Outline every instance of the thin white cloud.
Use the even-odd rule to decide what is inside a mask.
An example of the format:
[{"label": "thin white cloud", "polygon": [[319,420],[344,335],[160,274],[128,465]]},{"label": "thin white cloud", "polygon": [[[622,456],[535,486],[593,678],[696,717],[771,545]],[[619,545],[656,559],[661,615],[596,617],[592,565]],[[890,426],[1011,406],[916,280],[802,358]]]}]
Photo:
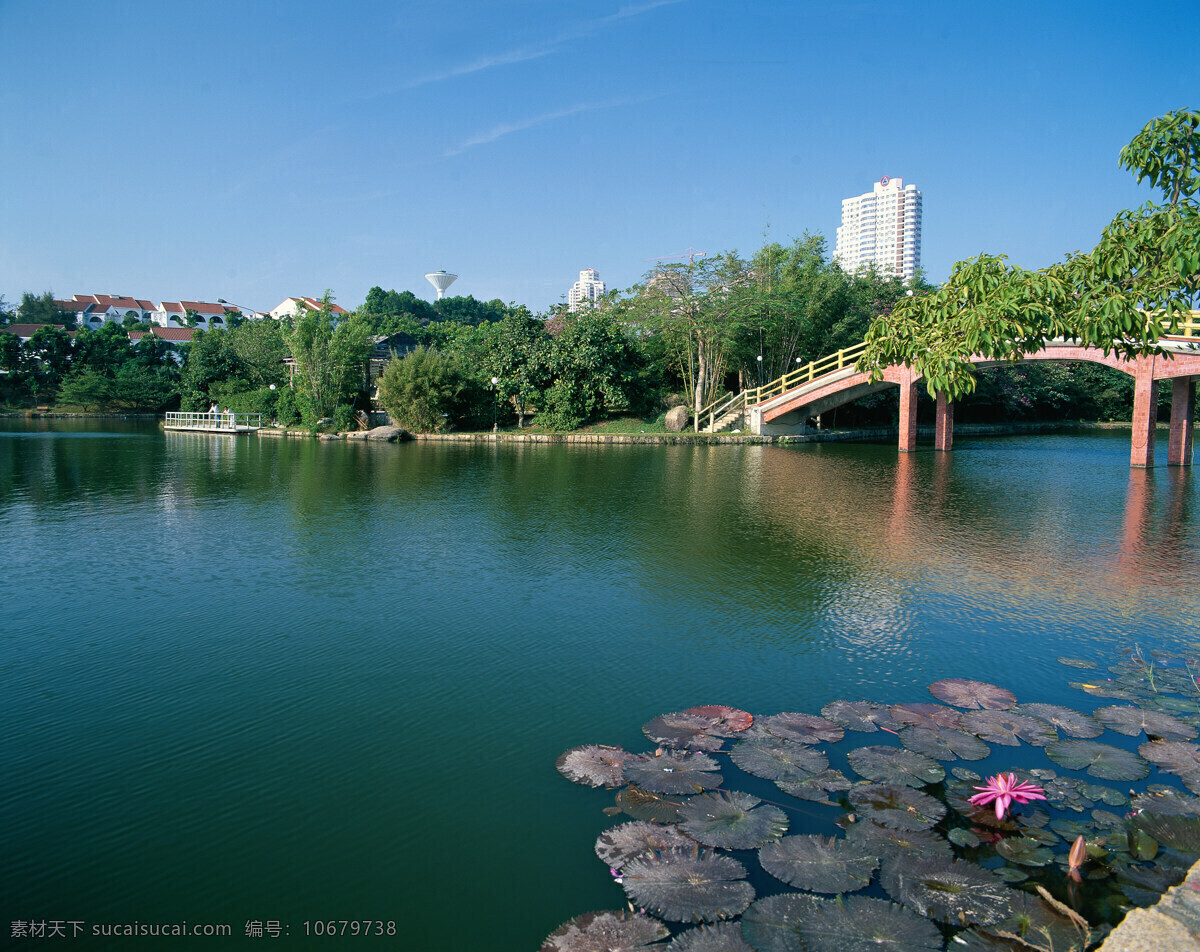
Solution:
[{"label": "thin white cloud", "polygon": [[687,0],[652,0],[652,2],[623,7],[612,14],[582,23],[563,32],[541,44],[530,45],[484,56],[465,64],[413,79],[403,84],[402,88],[409,89],[501,66],[511,65],[547,56],[561,49],[564,45],[592,34],[611,23],[637,16],[657,8],[681,3]]},{"label": "thin white cloud", "polygon": [[444,152],[442,156],[447,157],[458,155],[472,148],[493,142],[507,135],[550,121],[598,109],[621,104],[621,103],[582,103],[577,105],[515,122],[501,124],[467,139],[457,146]]}]

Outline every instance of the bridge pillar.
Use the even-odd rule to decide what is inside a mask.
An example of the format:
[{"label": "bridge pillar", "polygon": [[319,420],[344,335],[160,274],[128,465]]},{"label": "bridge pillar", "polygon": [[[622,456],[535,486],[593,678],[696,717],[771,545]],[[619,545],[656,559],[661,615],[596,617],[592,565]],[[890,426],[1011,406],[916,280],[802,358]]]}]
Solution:
[{"label": "bridge pillar", "polygon": [[1195,378],[1187,377],[1173,378],[1168,457],[1168,466],[1190,466],[1192,462],[1193,421],[1196,391]]},{"label": "bridge pillar", "polygon": [[953,435],[953,404],[944,393],[938,392],[936,396],[935,445],[935,450],[942,451],[948,451],[952,449]]},{"label": "bridge pillar", "polygon": [[917,436],[917,414],[918,384],[910,370],[904,381],[900,383],[899,434],[899,452],[912,452],[916,450]]},{"label": "bridge pillar", "polygon": [[1157,382],[1153,377],[1153,357],[1137,359],[1137,368],[1134,378],[1135,385],[1131,445],[1131,467],[1152,468],[1155,464],[1154,456],[1157,409]]}]

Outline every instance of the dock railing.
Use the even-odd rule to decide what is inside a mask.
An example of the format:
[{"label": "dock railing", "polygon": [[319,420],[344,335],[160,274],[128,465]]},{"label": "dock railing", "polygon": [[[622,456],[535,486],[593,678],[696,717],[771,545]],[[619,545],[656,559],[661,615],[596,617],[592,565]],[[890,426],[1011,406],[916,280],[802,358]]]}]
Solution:
[{"label": "dock railing", "polygon": [[262,425],[262,413],[238,413],[230,412],[166,412],[164,426],[168,429],[179,429],[202,430],[212,432],[235,432],[260,429]]}]

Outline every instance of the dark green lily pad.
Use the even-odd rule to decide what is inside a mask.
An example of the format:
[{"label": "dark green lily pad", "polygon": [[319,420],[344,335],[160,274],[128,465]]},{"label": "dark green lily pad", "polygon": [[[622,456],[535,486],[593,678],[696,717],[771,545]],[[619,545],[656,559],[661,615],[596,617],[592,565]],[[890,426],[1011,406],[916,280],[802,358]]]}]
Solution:
[{"label": "dark green lily pad", "polygon": [[626,780],[653,792],[664,793],[693,793],[717,787],[722,783],[722,776],[717,771],[718,765],[712,758],[703,753],[680,753],[668,752],[656,757],[644,755],[630,756],[624,763],[624,773]]},{"label": "dark green lily pad", "polygon": [[948,838],[954,844],[963,848],[972,849],[981,845],[982,841],[978,835],[969,829],[961,827],[957,827],[949,831]]},{"label": "dark green lily pad", "polygon": [[836,769],[828,769],[800,780],[776,780],[776,786],[786,793],[798,798],[816,802],[828,802],[829,793],[848,790],[853,786],[852,782]]},{"label": "dark green lily pad", "polygon": [[1068,666],[1083,669],[1093,669],[1097,668],[1097,664],[1089,660],[1061,657],[1057,659],[1058,663]]},{"label": "dark green lily pad", "polygon": [[1019,705],[1014,711],[1046,721],[1067,737],[1090,739],[1100,736],[1104,731],[1103,727],[1088,715],[1063,706],[1040,703],[1027,703]]},{"label": "dark green lily pad", "polygon": [[675,936],[666,947],[666,952],[754,952],[753,948],[742,938],[741,921],[726,921],[713,924],[699,926],[685,931]]},{"label": "dark green lily pad", "polygon": [[766,735],[755,739],[740,742],[731,749],[731,758],[738,767],[751,775],[774,781],[783,780],[803,780],[828,768],[829,762],[824,753],[800,742]]},{"label": "dark green lily pad", "polygon": [[1086,770],[1088,774],[1103,779],[1111,780],[1130,781],[1142,779],[1149,774],[1149,764],[1133,752],[1091,740],[1058,740],[1046,747],[1046,754],[1052,761],[1068,769]]},{"label": "dark green lily pad", "polygon": [[800,935],[800,924],[815,914],[822,901],[811,895],[800,893],[784,893],[758,899],[742,916],[742,935],[757,952],[807,952]]},{"label": "dark green lily pad", "polygon": [[1083,783],[1078,790],[1082,796],[1089,800],[1103,802],[1110,806],[1123,806],[1129,802],[1128,796],[1120,791],[1113,788],[1102,785]]},{"label": "dark green lily pad", "polygon": [[856,891],[868,885],[879,862],[878,858],[861,846],[844,838],[815,836],[790,836],[763,846],[759,851],[759,862],[768,873],[787,884],[806,891],[825,893],[844,893]]},{"label": "dark green lily pad", "polygon": [[1081,690],[1090,695],[1097,697],[1116,699],[1136,702],[1141,697],[1140,693],[1123,688],[1111,682],[1095,683],[1088,682],[1084,683],[1076,682],[1071,682],[1070,687]]},{"label": "dark green lily pad", "polygon": [[787,831],[789,821],[782,810],[746,793],[719,791],[693,797],[680,808],[680,827],[685,833],[706,846],[728,849],[749,849],[777,839]]},{"label": "dark green lily pad", "polygon": [[943,705],[928,703],[905,703],[891,706],[889,712],[895,721],[904,726],[961,729],[961,712]]},{"label": "dark green lily pad", "polygon": [[866,701],[852,702],[841,700],[826,704],[821,710],[822,717],[837,724],[845,729],[860,732],[876,732],[881,728],[886,730],[897,731],[903,726],[891,716],[889,706]]},{"label": "dark green lily pad", "polygon": [[1193,855],[1200,855],[1200,817],[1174,815],[1155,813],[1142,813],[1133,820],[1136,826],[1161,844],[1178,852]]},{"label": "dark green lily pad", "polygon": [[807,744],[841,741],[845,732],[839,725],[818,716],[803,713],[787,712],[759,719],[759,723],[774,735]]},{"label": "dark green lily pad", "polygon": [[944,679],[929,685],[929,691],[940,700],[950,705],[969,710],[981,709],[1002,710],[1014,707],[1017,702],[1016,696],[1008,690],[986,682],[964,679]]},{"label": "dark green lily pad", "polygon": [[655,744],[677,750],[694,750],[713,751],[718,750],[723,746],[725,738],[717,720],[679,712],[673,712],[656,717],[644,725],[642,729],[644,735]]},{"label": "dark green lily pad", "polygon": [[849,792],[849,800],[866,818],[882,825],[904,830],[924,830],[932,827],[946,814],[945,806],[938,800],[911,787],[896,785],[875,784],[856,787]]},{"label": "dark green lily pad", "polygon": [[951,729],[908,727],[899,732],[899,737],[903,745],[910,750],[938,760],[947,761],[961,758],[970,761],[985,759],[992,752],[987,744],[974,735]]},{"label": "dark green lily pad", "polygon": [[1174,787],[1160,784],[1150,784],[1144,791],[1131,798],[1131,809],[1141,812],[1161,813],[1190,816],[1200,816],[1200,799],[1183,793]]},{"label": "dark green lily pad", "polygon": [[627,911],[602,911],[586,913],[562,925],[543,941],[540,952],[636,952],[666,948],[655,944],[669,935],[669,929],[656,919]]},{"label": "dark green lily pad", "polygon": [[953,855],[950,843],[930,830],[903,830],[884,826],[866,819],[848,825],[846,839],[861,847],[873,856],[894,858],[905,854],[912,856],[941,856],[949,860]]},{"label": "dark green lily pad", "polygon": [[1021,740],[1036,746],[1044,746],[1058,740],[1057,730],[1044,720],[1007,710],[968,711],[962,717],[963,728],[988,742],[1009,746],[1018,746]]},{"label": "dark green lily pad", "polygon": [[680,803],[679,799],[649,791],[636,786],[630,786],[618,792],[616,796],[616,802],[621,811],[636,819],[664,823],[672,823],[677,820]]},{"label": "dark green lily pad", "polygon": [[615,788],[624,785],[623,766],[627,759],[632,755],[620,748],[601,745],[585,745],[565,751],[556,761],[556,767],[561,774],[569,780],[589,786]]},{"label": "dark green lily pad", "polygon": [[1146,711],[1136,707],[1115,705],[1098,709],[1093,714],[1096,720],[1115,732],[1130,736],[1137,736],[1143,732],[1150,736],[1172,741],[1186,741],[1196,738],[1198,733],[1196,728],[1170,715],[1152,711]]},{"label": "dark green lily pad", "polygon": [[1023,882],[1029,879],[1029,874],[1016,867],[1008,866],[1002,866],[991,871],[996,878],[1007,884],[1013,884]]},{"label": "dark green lily pad", "polygon": [[696,843],[674,826],[642,821],[633,821],[608,829],[598,837],[595,844],[596,855],[609,867],[619,868],[637,856],[658,850],[693,847]]},{"label": "dark green lily pad", "polygon": [[859,952],[868,948],[880,952],[942,952],[944,939],[936,926],[900,905],[881,899],[850,895],[843,900],[823,902],[798,925],[806,952]]},{"label": "dark green lily pad", "polygon": [[732,917],[744,911],[754,897],[753,887],[745,880],[746,868],[731,857],[699,850],[668,850],[638,857],[622,868],[622,885],[634,904],[670,921],[689,922],[713,921]]},{"label": "dark green lily pad", "polygon": [[996,852],[1005,859],[1019,865],[1039,867],[1049,865],[1054,859],[1053,852],[1035,839],[1023,836],[1004,838],[996,844]]},{"label": "dark green lily pad", "polygon": [[981,775],[974,771],[960,766],[956,766],[949,771],[953,777],[961,781],[977,782],[982,780]]},{"label": "dark green lily pad", "polygon": [[914,859],[884,865],[881,874],[881,882],[888,895],[921,914],[942,922],[958,925],[987,925],[1011,915],[1011,890],[986,869],[962,860],[948,862],[936,859]]},{"label": "dark green lily pad", "polygon": [[848,755],[849,765],[859,774],[869,780],[918,787],[940,782],[945,778],[945,771],[935,760],[913,751],[885,746],[870,746],[852,750]]}]

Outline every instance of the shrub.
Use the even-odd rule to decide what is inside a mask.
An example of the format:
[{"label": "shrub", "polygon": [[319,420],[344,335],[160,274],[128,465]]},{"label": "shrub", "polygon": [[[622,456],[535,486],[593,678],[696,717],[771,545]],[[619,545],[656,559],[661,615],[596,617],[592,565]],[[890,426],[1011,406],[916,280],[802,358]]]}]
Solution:
[{"label": "shrub", "polygon": [[378,389],[379,401],[397,424],[416,432],[434,432],[447,429],[465,386],[464,376],[452,360],[436,351],[419,346],[403,358],[395,358],[388,362],[379,380]]}]

